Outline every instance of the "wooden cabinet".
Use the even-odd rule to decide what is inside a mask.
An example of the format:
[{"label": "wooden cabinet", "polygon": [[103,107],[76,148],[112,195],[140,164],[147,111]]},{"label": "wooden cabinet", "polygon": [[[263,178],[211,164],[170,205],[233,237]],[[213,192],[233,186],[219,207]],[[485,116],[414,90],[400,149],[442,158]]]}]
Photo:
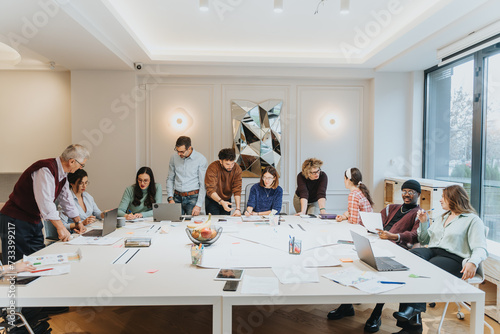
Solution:
[{"label": "wooden cabinet", "polygon": [[[420,183],[421,187],[421,193],[419,201],[420,206],[425,210],[428,211],[431,218],[435,217],[443,213],[440,203],[443,189],[451,185],[463,185],[458,183],[418,178],[412,178]],[[384,190],[384,205],[393,204],[403,204],[401,189],[402,184],[411,177],[389,177],[385,179]]]}]

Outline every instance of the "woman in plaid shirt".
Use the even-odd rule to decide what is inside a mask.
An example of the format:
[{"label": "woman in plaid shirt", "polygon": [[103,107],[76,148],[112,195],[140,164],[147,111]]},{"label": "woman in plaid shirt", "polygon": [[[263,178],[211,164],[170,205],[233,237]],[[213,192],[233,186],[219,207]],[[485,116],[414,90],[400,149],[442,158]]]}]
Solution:
[{"label": "woman in plaid shirt", "polygon": [[362,183],[362,175],[358,168],[350,168],[345,171],[344,178],[345,187],[350,190],[348,198],[348,210],[343,214],[336,217],[337,222],[338,221],[348,220],[350,224],[362,224],[361,221],[359,211],[368,212],[373,212],[372,206],[373,204],[368,188]]}]

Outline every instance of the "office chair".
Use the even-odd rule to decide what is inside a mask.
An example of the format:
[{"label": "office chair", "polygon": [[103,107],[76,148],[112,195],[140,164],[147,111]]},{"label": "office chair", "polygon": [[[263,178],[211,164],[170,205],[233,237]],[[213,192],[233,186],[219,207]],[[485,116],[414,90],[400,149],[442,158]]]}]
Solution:
[{"label": "office chair", "polygon": [[243,212],[245,211],[248,206],[249,205],[247,205],[250,193],[250,190],[252,186],[256,184],[257,183],[250,183],[246,185],[245,190],[245,206],[243,210]]},{"label": "office chair", "polygon": [[[482,263],[480,263],[473,278],[467,280],[468,283],[476,287],[476,288],[484,281],[485,277]],[[457,318],[464,321],[464,313],[460,311],[462,306],[470,311],[472,309],[464,302],[456,302],[458,308],[457,313]],[[450,302],[446,302],[438,329],[438,333],[441,333],[441,330],[449,303]],[[484,325],[490,329],[491,334],[495,333],[493,329],[484,319]],[[485,226],[485,231],[486,237],[489,232],[489,228]],[[461,266],[463,267],[467,261],[465,258]]]}]

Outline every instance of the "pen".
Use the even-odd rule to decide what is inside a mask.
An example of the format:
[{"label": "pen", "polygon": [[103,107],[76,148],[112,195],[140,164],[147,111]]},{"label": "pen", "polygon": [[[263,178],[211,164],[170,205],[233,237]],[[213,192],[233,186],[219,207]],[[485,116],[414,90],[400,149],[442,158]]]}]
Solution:
[{"label": "pen", "polygon": [[390,281],[378,281],[378,283],[385,284],[406,284],[406,282],[402,282]]},{"label": "pen", "polygon": [[292,228],[293,230],[293,227],[290,223],[289,225],[291,229]]},{"label": "pen", "polygon": [[29,272],[31,273],[35,273],[47,271],[55,269],[53,268],[46,268],[44,269],[37,270],[31,271]]},{"label": "pen", "polygon": [[302,224],[298,224],[299,228],[303,230],[304,231],[306,230],[300,225]]}]

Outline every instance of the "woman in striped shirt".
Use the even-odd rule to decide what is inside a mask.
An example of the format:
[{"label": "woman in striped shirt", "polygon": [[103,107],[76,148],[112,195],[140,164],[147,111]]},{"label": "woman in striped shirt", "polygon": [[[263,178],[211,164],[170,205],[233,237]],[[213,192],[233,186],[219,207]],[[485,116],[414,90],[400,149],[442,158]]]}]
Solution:
[{"label": "woman in striped shirt", "polygon": [[347,219],[350,224],[361,224],[359,211],[368,212],[373,212],[372,206],[373,204],[368,188],[362,183],[362,175],[358,168],[348,168],[344,174],[344,179],[345,187],[350,190],[348,198],[348,210],[344,214],[336,216],[336,220],[340,222]]}]

